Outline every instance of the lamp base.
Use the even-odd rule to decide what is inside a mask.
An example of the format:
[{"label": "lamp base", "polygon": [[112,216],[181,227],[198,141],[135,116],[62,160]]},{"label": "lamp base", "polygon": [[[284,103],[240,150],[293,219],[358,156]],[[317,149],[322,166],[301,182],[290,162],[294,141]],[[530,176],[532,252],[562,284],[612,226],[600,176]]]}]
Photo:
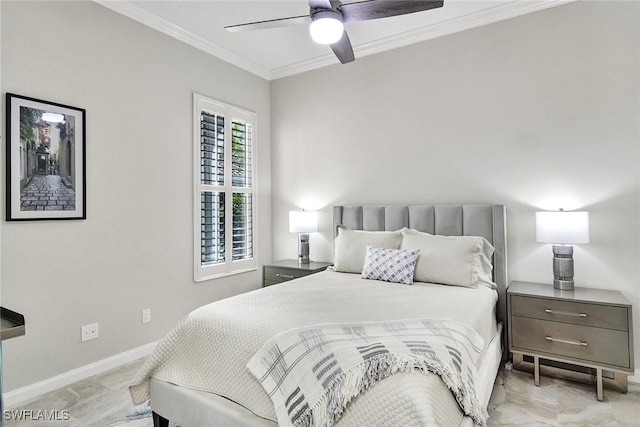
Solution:
[{"label": "lamp base", "polygon": [[554,256],[553,261],[554,285],[555,289],[570,291],[574,291],[574,282],[573,278],[574,274],[573,247],[572,245],[553,245],[553,252]]},{"label": "lamp base", "polygon": [[555,279],[554,277],[554,288],[559,290],[572,291],[574,290],[574,282],[573,280],[569,280]]},{"label": "lamp base", "polygon": [[298,260],[299,264],[310,264],[309,251],[309,234],[305,233],[299,233],[298,238]]}]

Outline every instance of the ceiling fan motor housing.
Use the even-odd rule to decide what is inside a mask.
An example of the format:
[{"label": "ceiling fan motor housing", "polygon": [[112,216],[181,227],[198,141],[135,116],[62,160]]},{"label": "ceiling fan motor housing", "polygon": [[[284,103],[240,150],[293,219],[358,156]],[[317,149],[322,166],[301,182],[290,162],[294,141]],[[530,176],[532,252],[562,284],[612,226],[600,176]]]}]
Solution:
[{"label": "ceiling fan motor housing", "polygon": [[334,19],[343,22],[343,16],[338,10],[328,9],[312,9],[310,14],[312,21],[320,19]]}]

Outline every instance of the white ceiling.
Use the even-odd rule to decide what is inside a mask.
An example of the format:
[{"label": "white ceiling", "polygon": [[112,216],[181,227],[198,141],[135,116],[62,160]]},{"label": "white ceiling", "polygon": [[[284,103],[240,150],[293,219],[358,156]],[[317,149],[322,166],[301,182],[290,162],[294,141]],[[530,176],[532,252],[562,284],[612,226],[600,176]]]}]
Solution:
[{"label": "white ceiling", "polygon": [[[224,26],[235,24],[309,14],[309,8],[306,0],[202,0],[198,1],[184,0],[161,1],[157,0],[129,1],[95,0],[102,5],[264,78],[270,80],[292,75],[325,66],[339,63],[328,46],[318,45],[311,40],[306,26],[299,26],[233,33],[224,30]],[[569,2],[574,0],[445,0],[442,8],[401,16],[368,21],[345,24],[357,58],[522,15]]]}]

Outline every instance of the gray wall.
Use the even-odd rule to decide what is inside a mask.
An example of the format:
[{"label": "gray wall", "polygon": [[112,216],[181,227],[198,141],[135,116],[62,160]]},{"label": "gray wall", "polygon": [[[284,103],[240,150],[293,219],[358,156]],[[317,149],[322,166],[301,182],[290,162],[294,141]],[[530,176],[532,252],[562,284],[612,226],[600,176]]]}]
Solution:
[{"label": "gray wall", "polygon": [[535,243],[535,211],[543,209],[587,209],[591,216],[591,243],[574,248],[577,285],[620,290],[634,304],[636,365],[640,369],[640,132],[639,107],[640,4],[636,2],[577,2],[373,56],[361,58],[351,65],[330,67],[275,81],[271,83],[273,224],[274,258],[291,258],[296,256],[296,237],[287,232],[287,210],[297,208],[320,209],[321,232],[311,235],[311,257],[316,260],[332,260],[330,206],[344,203],[501,202],[507,205],[510,279],[552,282],[551,245]]},{"label": "gray wall", "polygon": [[[270,122],[269,83],[91,2],[2,2],[2,91],[87,108],[87,221],[5,222],[2,227],[2,305],[26,314],[27,335],[3,343],[4,392],[10,391],[159,339],[189,311],[208,302],[259,287],[260,271],[197,284],[192,281],[192,91],[258,112],[259,198],[259,252],[261,263],[271,258],[270,181]],[[80,326],[99,321],[101,338],[81,344]],[[144,325],[140,322],[143,308],[152,308],[152,322]]]}]

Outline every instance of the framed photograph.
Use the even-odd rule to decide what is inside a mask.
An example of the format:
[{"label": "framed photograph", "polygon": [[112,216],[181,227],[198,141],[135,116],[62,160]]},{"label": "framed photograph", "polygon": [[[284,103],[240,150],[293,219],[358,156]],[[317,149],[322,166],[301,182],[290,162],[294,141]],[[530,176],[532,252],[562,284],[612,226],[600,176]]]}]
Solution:
[{"label": "framed photograph", "polygon": [[86,113],[85,109],[7,93],[6,98],[6,221],[38,220],[86,219],[86,172],[85,168],[86,122]]}]

